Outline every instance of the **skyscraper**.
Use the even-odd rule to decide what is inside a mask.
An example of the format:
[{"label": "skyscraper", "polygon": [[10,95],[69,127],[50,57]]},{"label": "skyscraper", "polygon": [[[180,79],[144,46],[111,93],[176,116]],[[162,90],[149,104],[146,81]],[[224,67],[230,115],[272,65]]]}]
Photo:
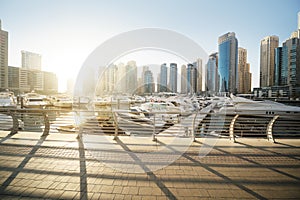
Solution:
[{"label": "skyscraper", "polygon": [[144,93],[153,93],[155,88],[153,88],[154,83],[153,74],[149,69],[145,71],[143,77],[144,75]]},{"label": "skyscraper", "polygon": [[218,42],[219,48],[218,67],[219,85],[218,90],[219,88],[219,92],[225,92],[236,93],[237,89],[238,79],[237,67],[238,51],[238,41],[235,36],[235,32],[229,32],[219,37]]},{"label": "skyscraper", "polygon": [[196,77],[197,75],[196,82],[197,80],[196,88],[195,92],[198,93],[202,91],[202,59],[200,58],[198,58],[193,64],[197,71],[196,73],[197,73]]},{"label": "skyscraper", "polygon": [[133,93],[137,88],[137,69],[136,62],[134,61],[129,61],[126,66],[126,92],[129,93]]},{"label": "skyscraper", "polygon": [[273,86],[274,84],[274,77],[275,67],[274,69],[275,63],[275,50],[278,46],[279,40],[278,36],[267,36],[261,40],[260,49],[260,87],[264,87]]},{"label": "skyscraper", "polygon": [[286,75],[287,80],[287,84],[290,86],[300,86],[300,39],[296,37],[292,38],[290,38],[286,40],[283,44],[283,51],[281,75],[283,76]]},{"label": "skyscraper", "polygon": [[251,92],[251,80],[250,65],[251,64],[247,63],[247,50],[244,48],[239,47],[238,50],[238,75],[239,79],[238,84],[238,92],[241,93],[247,93]]},{"label": "skyscraper", "polygon": [[182,65],[181,68],[181,92],[182,94],[186,94],[187,92],[187,70],[186,65]]},{"label": "skyscraper", "polygon": [[283,41],[282,47],[279,47],[275,48],[275,73],[274,77],[275,85],[278,86],[286,86],[288,85],[293,87],[297,86],[298,88],[300,85],[300,37],[298,33],[299,33],[300,17],[300,11],[298,14],[298,30],[293,32],[292,33],[289,39],[287,39],[284,43]]},{"label": "skyscraper", "polygon": [[126,69],[124,64],[123,63],[119,63],[117,66],[117,73],[115,81],[115,86],[114,88],[117,93],[121,93],[126,91]]},{"label": "skyscraper", "polygon": [[3,89],[7,89],[8,85],[8,32],[3,30],[2,31],[1,23],[1,19],[0,21],[0,90]]},{"label": "skyscraper", "polygon": [[159,82],[160,80],[159,92],[167,92],[167,68],[166,63],[165,63],[161,65],[160,70],[160,77]]},{"label": "skyscraper", "polygon": [[209,57],[206,67],[206,91],[207,91],[212,94],[218,91],[218,53],[212,53]]},{"label": "skyscraper", "polygon": [[170,69],[169,84],[169,88],[171,91],[172,92],[177,93],[177,64],[175,63],[170,63]]},{"label": "skyscraper", "polygon": [[195,66],[192,64],[188,64],[187,67],[187,92],[190,93],[196,93],[197,91],[197,70],[196,66]]},{"label": "skyscraper", "polygon": [[275,86],[279,86],[284,85],[283,83],[283,79],[281,78],[283,78],[281,73],[282,71],[282,49],[284,48],[280,47],[276,47],[278,48],[275,48],[275,64],[274,68],[275,68],[274,80],[274,84]]},{"label": "skyscraper", "polygon": [[22,52],[21,50],[22,60],[22,68],[26,69],[35,70],[41,70],[41,55],[39,54],[23,50]]}]

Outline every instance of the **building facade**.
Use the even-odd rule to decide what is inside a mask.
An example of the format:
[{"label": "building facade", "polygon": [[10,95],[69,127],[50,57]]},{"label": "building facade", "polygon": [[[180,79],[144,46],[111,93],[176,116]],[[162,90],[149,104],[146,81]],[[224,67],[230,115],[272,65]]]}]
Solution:
[{"label": "building facade", "polygon": [[279,42],[279,40],[278,36],[268,36],[262,39],[260,43],[260,87],[266,87],[273,86],[275,82],[274,80],[275,74],[275,50],[278,46]]},{"label": "building facade", "polygon": [[283,85],[283,80],[281,75],[282,67],[282,47],[278,47],[276,48],[275,49],[275,61],[274,65],[275,71],[274,77],[275,75],[274,80],[274,85],[277,86]]},{"label": "building facade", "polygon": [[8,84],[8,89],[18,94],[30,92],[34,90],[34,91],[45,94],[54,94],[58,92],[58,80],[56,74],[52,73],[53,72],[48,72],[36,70],[29,70],[17,67],[9,66],[8,67],[8,75],[9,79]]},{"label": "building facade", "polygon": [[177,64],[175,63],[170,63],[170,69],[169,84],[169,88],[171,92],[177,93]]},{"label": "building facade", "polygon": [[8,33],[9,32],[2,30],[1,19],[0,21],[0,90],[4,90],[8,88]]},{"label": "building facade", "polygon": [[196,88],[195,92],[198,93],[202,92],[202,59],[198,58],[193,64],[196,69],[197,73],[196,71],[197,75],[196,80],[197,81]]},{"label": "building facade", "polygon": [[168,90],[167,85],[168,69],[166,63],[162,63],[164,64],[161,64],[160,68],[159,81],[159,90],[157,91],[162,92],[167,92]]},{"label": "building facade", "polygon": [[153,93],[155,90],[156,89],[152,86],[154,86],[153,82],[154,84],[153,74],[150,70],[146,70],[143,75],[144,77],[144,84],[143,82],[144,88],[144,93]]},{"label": "building facade", "polygon": [[246,94],[251,92],[251,80],[250,65],[251,64],[247,63],[247,51],[245,48],[239,47],[238,50],[238,79],[239,77],[238,86],[238,93]]},{"label": "building facade", "polygon": [[181,92],[182,94],[186,94],[187,92],[187,70],[186,65],[182,65],[181,68]]},{"label": "building facade", "polygon": [[21,50],[22,64],[22,68],[32,70],[39,70],[39,72],[42,68],[41,59],[41,55],[39,54],[23,50],[22,52]]},{"label": "building facade", "polygon": [[208,61],[206,65],[206,90],[209,94],[213,94],[218,91],[218,53],[212,53],[209,57]]},{"label": "building facade", "polygon": [[238,51],[238,41],[235,36],[235,32],[229,32],[219,37],[218,42],[219,50],[218,65],[219,87],[218,85],[219,92],[232,93],[236,93],[237,91],[238,79],[237,67]]},{"label": "building facade", "polygon": [[188,64],[187,67],[187,93],[188,93],[192,94],[197,92],[197,78],[198,76],[197,71],[197,67],[192,64]]},{"label": "building facade", "polygon": [[132,94],[137,88],[137,66],[135,61],[129,61],[126,66],[126,93]]}]

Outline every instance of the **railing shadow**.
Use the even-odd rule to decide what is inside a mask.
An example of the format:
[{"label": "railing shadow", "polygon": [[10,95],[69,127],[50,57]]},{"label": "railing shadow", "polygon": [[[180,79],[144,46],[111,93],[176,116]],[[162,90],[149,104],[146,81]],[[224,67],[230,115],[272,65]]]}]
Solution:
[{"label": "railing shadow", "polygon": [[169,199],[173,199],[171,200],[177,199],[175,195],[167,188],[163,182],[159,180],[155,174],[144,164],[143,163],[134,153],[130,153],[131,151],[129,147],[125,144],[117,137],[116,140],[117,144],[119,144],[130,156],[141,168],[145,171],[149,178],[149,180],[154,182],[166,196]]},{"label": "railing shadow", "polygon": [[[211,167],[206,164],[202,163],[198,160],[193,158],[187,154],[185,152],[182,156],[192,162],[202,167],[208,171],[223,179],[226,182],[234,184],[236,186],[254,197],[260,199],[266,199],[266,198],[257,193],[241,184],[237,183],[233,180],[227,176],[215,170]],[[198,141],[195,141],[195,143],[198,143],[202,145],[204,144]],[[166,148],[172,148],[171,150],[173,151],[177,151],[171,147],[169,146]],[[159,143],[166,145],[164,143],[160,142]]]},{"label": "railing shadow", "polygon": [[5,193],[5,189],[8,187],[21,171],[25,169],[26,164],[28,164],[30,160],[42,145],[45,140],[46,140],[47,136],[46,134],[45,136],[41,136],[39,140],[38,141],[35,146],[33,146],[32,150],[28,153],[22,161],[12,173],[2,184],[0,187],[0,194],[4,194]]},{"label": "railing shadow", "polygon": [[86,200],[88,199],[87,178],[86,161],[85,151],[84,146],[82,139],[81,133],[79,133],[77,138],[78,142],[79,157],[80,169],[80,199],[82,200]]}]

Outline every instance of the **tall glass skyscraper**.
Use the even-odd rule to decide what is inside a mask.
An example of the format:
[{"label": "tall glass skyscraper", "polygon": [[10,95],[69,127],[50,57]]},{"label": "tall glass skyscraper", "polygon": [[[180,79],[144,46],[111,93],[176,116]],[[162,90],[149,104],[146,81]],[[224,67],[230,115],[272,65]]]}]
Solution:
[{"label": "tall glass skyscraper", "polygon": [[218,65],[219,87],[219,92],[224,92],[235,93],[237,92],[237,88],[238,76],[237,70],[238,48],[238,41],[235,36],[235,32],[229,32],[219,37],[218,41],[219,49]]},{"label": "tall glass skyscraper", "polygon": [[171,91],[172,92],[177,93],[177,64],[175,63],[170,63],[170,70],[169,83],[169,87]]},{"label": "tall glass skyscraper", "polygon": [[154,91],[153,84],[154,86],[153,82],[154,84],[153,78],[153,74],[150,70],[146,70],[144,73],[144,93],[153,93]]},{"label": "tall glass skyscraper", "polygon": [[277,86],[281,86],[282,84],[282,79],[281,75],[282,67],[282,49],[284,48],[280,47],[276,47],[278,48],[275,48],[275,72],[274,85]]},{"label": "tall glass skyscraper", "polygon": [[218,71],[218,53],[214,53],[210,55],[206,66],[206,91],[210,92],[208,93],[213,93],[217,91],[218,91]]},{"label": "tall glass skyscraper", "polygon": [[166,63],[165,63],[161,65],[160,70],[160,76],[159,80],[160,80],[159,92],[167,92],[167,67]]},{"label": "tall glass skyscraper", "polygon": [[287,40],[283,43],[282,52],[282,60],[281,75],[282,80],[283,78],[282,84],[293,86],[300,86],[300,39],[295,37]]}]

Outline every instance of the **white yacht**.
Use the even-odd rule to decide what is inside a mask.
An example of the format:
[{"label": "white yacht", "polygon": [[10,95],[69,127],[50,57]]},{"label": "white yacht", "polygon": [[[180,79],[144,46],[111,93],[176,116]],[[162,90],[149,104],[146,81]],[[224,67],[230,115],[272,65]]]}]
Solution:
[{"label": "white yacht", "polygon": [[272,101],[267,100],[263,101],[255,101],[240,97],[232,97],[231,100],[224,102],[222,107],[221,107],[219,111],[220,113],[233,114],[257,115],[262,116],[278,115],[285,116],[295,116],[300,117],[300,107],[293,106],[289,106],[284,104]]},{"label": "white yacht", "polygon": [[30,92],[32,93],[28,93],[23,96],[23,106],[26,108],[42,108],[50,104],[49,103],[49,102],[45,100],[47,99],[46,96],[38,94],[34,92]]},{"label": "white yacht", "polygon": [[180,120],[181,109],[170,102],[149,102],[141,104],[140,108],[143,110],[149,111],[149,114],[154,115],[155,115],[155,120],[161,120],[165,122],[172,123],[178,123]]},{"label": "white yacht", "polygon": [[127,110],[116,110],[114,111],[115,115],[117,118],[119,128],[123,130],[126,134],[141,135],[152,135],[155,131],[155,135],[156,134],[160,132],[165,128],[166,124],[167,123],[160,120],[153,120],[153,116],[149,116],[149,111],[141,109],[140,107],[131,107],[129,111]]},{"label": "white yacht", "polygon": [[9,92],[0,92],[0,108],[16,108],[17,106],[13,93]]},{"label": "white yacht", "polygon": [[58,95],[52,98],[52,102],[53,106],[63,108],[71,108],[73,103],[72,98],[66,95]]}]

